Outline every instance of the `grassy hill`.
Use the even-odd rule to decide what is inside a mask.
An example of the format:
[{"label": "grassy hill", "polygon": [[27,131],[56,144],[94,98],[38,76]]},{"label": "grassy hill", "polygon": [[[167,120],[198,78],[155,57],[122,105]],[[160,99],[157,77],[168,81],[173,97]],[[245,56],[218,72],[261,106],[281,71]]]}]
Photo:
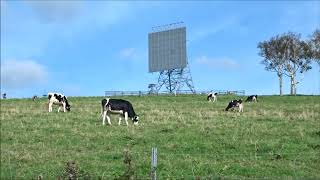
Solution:
[{"label": "grassy hill", "polygon": [[[102,97],[70,97],[71,113],[57,113],[56,105],[53,112],[48,113],[46,108],[47,98],[39,99],[34,102],[30,99],[13,99],[1,100],[1,179],[36,179],[39,175],[46,179],[55,179],[59,177],[66,177],[67,171],[72,172],[72,167],[67,168],[67,162],[75,162],[74,172],[79,178],[103,179],[120,178],[127,173],[138,179],[149,179],[152,146],[158,148],[158,164],[157,175],[159,179],[188,179],[217,177],[236,178],[315,178],[320,179],[320,96],[265,96],[259,97],[259,103],[244,103],[244,113],[222,111],[229,101],[240,97],[224,96],[218,97],[218,102],[210,103],[206,101],[206,96],[194,95],[175,96],[118,97],[131,101],[134,106],[136,112],[140,117],[140,124],[136,127],[130,121],[128,128],[123,121],[118,127],[118,116],[111,116],[113,126],[102,126],[102,121],[100,117],[100,104]],[[126,163],[124,163],[124,151],[128,154]]]}]

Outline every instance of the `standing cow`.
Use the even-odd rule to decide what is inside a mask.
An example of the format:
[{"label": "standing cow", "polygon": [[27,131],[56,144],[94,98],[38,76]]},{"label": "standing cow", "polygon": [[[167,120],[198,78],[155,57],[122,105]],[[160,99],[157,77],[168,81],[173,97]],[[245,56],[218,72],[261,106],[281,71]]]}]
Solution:
[{"label": "standing cow", "polygon": [[119,114],[119,124],[120,126],[121,122],[123,116],[125,119],[126,124],[128,127],[128,116],[133,121],[134,125],[137,125],[139,120],[139,118],[136,114],[131,103],[125,100],[119,99],[114,99],[106,98],[101,101],[101,114],[103,117],[103,125],[105,125],[105,120],[107,117],[108,124],[111,125],[111,121],[109,115],[110,113]]},{"label": "standing cow", "polygon": [[212,102],[213,102],[217,101],[217,97],[218,93],[214,93],[214,95],[212,92],[208,94],[207,97],[207,101]]},{"label": "standing cow", "polygon": [[63,112],[70,111],[71,106],[70,105],[68,102],[67,97],[60,93],[48,93],[48,111],[51,112],[52,112],[52,105],[54,104],[59,106],[58,111],[59,112],[60,112],[60,108],[63,107]]}]

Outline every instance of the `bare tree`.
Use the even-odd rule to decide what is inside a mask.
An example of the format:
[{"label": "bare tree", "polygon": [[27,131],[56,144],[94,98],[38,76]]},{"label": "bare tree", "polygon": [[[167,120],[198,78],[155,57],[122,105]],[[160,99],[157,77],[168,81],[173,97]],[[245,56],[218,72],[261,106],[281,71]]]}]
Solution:
[{"label": "bare tree", "polygon": [[308,56],[319,64],[320,67],[320,30],[318,29],[317,28],[311,36],[309,41],[308,42],[309,49],[308,49],[309,51]]},{"label": "bare tree", "polygon": [[284,94],[283,93],[282,89],[284,68],[286,58],[285,60],[284,51],[285,47],[282,40],[282,37],[279,36],[273,37],[268,41],[259,42],[258,47],[260,50],[259,55],[264,58],[261,63],[266,66],[265,67],[266,71],[276,72],[279,80],[279,87],[280,95]]},{"label": "bare tree", "polygon": [[299,83],[296,79],[297,72],[299,72],[302,74],[307,71],[311,69],[311,59],[307,56],[308,48],[308,44],[300,39],[300,34],[292,33],[293,32],[289,32],[282,35],[281,34],[281,38],[285,47],[284,52],[284,58],[286,59],[284,67],[284,74],[290,78],[291,86],[290,92],[291,96],[296,94],[297,84]]},{"label": "bare tree", "polygon": [[290,92],[291,96],[296,94],[297,84],[300,82],[296,80],[297,73],[301,73],[303,76],[303,73],[311,69],[311,59],[319,59],[319,49],[311,50],[311,44],[313,48],[314,47],[319,47],[319,31],[316,31],[313,36],[309,43],[302,40],[300,34],[290,32],[280,35],[273,37],[268,41],[259,42],[258,47],[260,50],[259,55],[265,59],[261,63],[265,65],[265,69],[268,71],[276,72],[279,79],[280,95],[282,95],[282,79],[283,75],[289,76],[291,84]]}]

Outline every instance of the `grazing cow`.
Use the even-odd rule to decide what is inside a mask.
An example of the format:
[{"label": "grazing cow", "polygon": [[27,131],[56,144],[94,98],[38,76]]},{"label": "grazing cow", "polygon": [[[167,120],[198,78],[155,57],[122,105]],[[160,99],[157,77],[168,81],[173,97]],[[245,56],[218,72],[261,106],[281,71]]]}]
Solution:
[{"label": "grazing cow", "polygon": [[34,101],[39,97],[36,95],[34,95],[32,98],[33,102]]},{"label": "grazing cow", "polygon": [[225,111],[229,111],[227,110],[237,108],[240,109],[237,111],[242,112],[243,112],[243,106],[242,99],[238,99],[240,100],[234,100],[230,101],[228,105],[225,110]]},{"label": "grazing cow", "polygon": [[3,93],[2,96],[3,99],[6,99],[7,98],[7,94],[5,93]]},{"label": "grazing cow", "polygon": [[218,93],[214,93],[213,95],[213,93],[209,93],[207,96],[207,101],[211,102],[211,101],[213,102],[217,101],[217,97]]},{"label": "grazing cow", "polygon": [[136,114],[131,103],[125,100],[119,99],[115,99],[105,98],[107,99],[103,99],[101,103],[102,107],[101,108],[101,114],[103,117],[103,125],[105,125],[105,118],[107,118],[109,126],[110,124],[111,126],[111,121],[109,116],[109,113],[119,114],[119,126],[121,123],[121,117],[124,117],[126,122],[127,127],[128,125],[128,117],[130,117],[134,124],[135,125],[137,125],[139,120],[139,118]]},{"label": "grazing cow", "polygon": [[54,104],[59,106],[58,111],[59,113],[60,111],[61,105],[63,108],[63,112],[70,111],[71,106],[70,105],[68,102],[67,97],[60,93],[48,93],[48,98],[49,102],[48,104],[49,108],[49,112],[52,112],[52,105]]},{"label": "grazing cow", "polygon": [[245,102],[249,102],[247,101],[252,102],[257,102],[257,97],[259,96],[256,95],[252,95],[248,97]]}]

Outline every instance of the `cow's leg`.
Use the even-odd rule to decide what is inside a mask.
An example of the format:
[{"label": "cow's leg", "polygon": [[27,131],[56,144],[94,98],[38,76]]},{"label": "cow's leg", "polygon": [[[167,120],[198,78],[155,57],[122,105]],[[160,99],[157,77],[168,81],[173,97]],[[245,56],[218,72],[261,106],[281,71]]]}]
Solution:
[{"label": "cow's leg", "polygon": [[111,125],[112,125],[111,122],[110,118],[107,114],[106,118],[107,116],[108,124]]},{"label": "cow's leg", "polygon": [[63,102],[63,111],[66,112],[66,104],[67,103]]},{"label": "cow's leg", "polygon": [[48,107],[48,111],[51,112],[52,112],[52,107],[53,103],[49,102]]},{"label": "cow's leg", "polygon": [[61,105],[59,105],[58,110],[59,113],[60,111]]},{"label": "cow's leg", "polygon": [[103,125],[105,125],[105,120],[107,113],[107,111],[103,111]]},{"label": "cow's leg", "polygon": [[124,113],[125,117],[125,121],[127,126],[128,126],[128,112],[126,112]]},{"label": "cow's leg", "polygon": [[243,112],[243,107],[240,103],[239,108],[239,112]]},{"label": "cow's leg", "polygon": [[122,118],[120,117],[123,115],[119,115],[119,120],[118,125],[122,124],[121,123]]},{"label": "cow's leg", "polygon": [[216,100],[216,96],[213,97],[213,102],[217,101]]}]

